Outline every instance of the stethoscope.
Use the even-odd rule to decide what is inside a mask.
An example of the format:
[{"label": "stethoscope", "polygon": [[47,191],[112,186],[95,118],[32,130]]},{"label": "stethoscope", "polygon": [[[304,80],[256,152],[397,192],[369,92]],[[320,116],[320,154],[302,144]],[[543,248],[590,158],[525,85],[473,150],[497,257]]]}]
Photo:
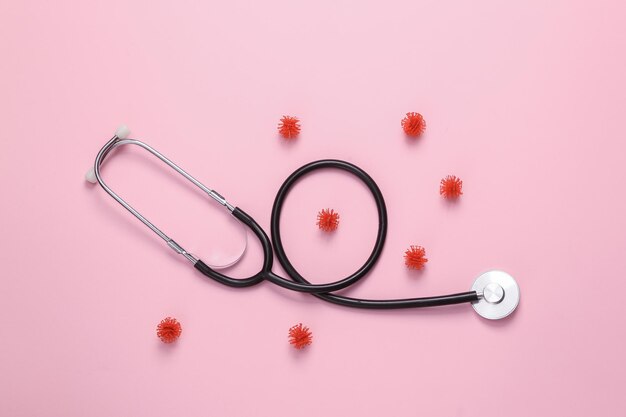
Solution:
[{"label": "stethoscope", "polygon": [[[170,248],[187,259],[204,275],[222,284],[233,287],[249,287],[266,280],[286,289],[311,294],[325,301],[348,307],[370,309],[396,309],[440,306],[464,303],[471,303],[475,311],[482,317],[493,320],[503,318],[511,314],[517,307],[520,297],[519,287],[512,276],[500,270],[492,270],[484,273],[475,279],[470,291],[446,295],[414,298],[381,300],[361,299],[333,294],[355,283],[366,275],[377,262],[382,252],[386,237],[388,223],[386,206],[382,193],[373,179],[359,167],[346,161],[328,159],[311,162],[299,168],[288,177],[279,189],[274,202],[271,215],[271,241],[263,230],[252,217],[239,208],[232,205],[219,193],[205,186],[172,161],[144,142],[127,138],[130,132],[126,126],[121,126],[97,154],[93,168],[88,171],[86,178],[89,182],[98,183],[113,198],[167,243]],[[238,220],[255,234],[263,248],[263,266],[258,273],[246,278],[232,278],[218,271],[187,251],[142,215],[103,182],[100,171],[101,165],[113,149],[124,145],[136,145],[148,151],[198,187],[225,208]],[[280,219],[284,201],[294,184],[305,175],[320,169],[339,169],[352,174],[364,183],[372,194],[377,208],[378,224],[377,234],[373,250],[365,262],[356,272],[345,278],[334,282],[322,284],[312,284],[299,274],[286,255],[281,238]],[[274,253],[291,280],[279,276],[272,272]]]}]

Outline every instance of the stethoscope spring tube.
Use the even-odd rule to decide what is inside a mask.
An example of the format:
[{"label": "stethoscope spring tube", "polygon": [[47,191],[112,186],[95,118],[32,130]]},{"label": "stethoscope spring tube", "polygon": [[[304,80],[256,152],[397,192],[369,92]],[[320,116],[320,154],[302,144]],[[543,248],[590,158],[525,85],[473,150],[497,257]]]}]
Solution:
[{"label": "stethoscope spring tube", "polygon": [[[100,184],[106,192],[166,242],[169,247],[192,263],[202,274],[222,284],[233,287],[248,287],[267,281],[287,289],[311,294],[318,298],[331,303],[348,307],[366,309],[400,309],[439,306],[472,302],[477,313],[488,319],[497,319],[505,317],[515,310],[519,301],[519,288],[513,277],[502,271],[489,271],[478,277],[470,291],[447,295],[415,298],[380,300],[352,298],[333,293],[353,285],[369,273],[381,256],[385,242],[388,226],[387,210],[382,193],[373,179],[363,170],[354,164],[341,160],[327,159],[311,162],[294,171],[281,186],[274,201],[270,220],[271,240],[255,220],[241,209],[231,204],[217,192],[205,186],[173,162],[148,145],[140,141],[126,138],[129,132],[123,125],[98,153],[93,168],[85,175],[88,181]],[[263,265],[259,272],[247,278],[234,278],[217,271],[190,253],[150,222],[106,185],[100,175],[100,166],[112,149],[127,144],[137,145],[151,153],[202,190],[210,197],[226,208],[233,216],[250,229],[259,240],[263,249]],[[286,254],[281,237],[280,220],[284,203],[292,187],[304,176],[320,169],[338,169],[350,173],[364,183],[371,193],[377,207],[378,225],[376,239],[371,253],[363,265],[352,274],[335,282],[320,284],[312,284],[297,271]],[[290,279],[283,278],[272,272],[274,253]]]}]

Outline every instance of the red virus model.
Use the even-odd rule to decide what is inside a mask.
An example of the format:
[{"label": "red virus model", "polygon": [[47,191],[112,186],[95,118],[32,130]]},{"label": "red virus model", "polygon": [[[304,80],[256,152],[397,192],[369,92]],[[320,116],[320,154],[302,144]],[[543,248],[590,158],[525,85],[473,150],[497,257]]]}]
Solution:
[{"label": "red virus model", "polygon": [[297,137],[300,132],[300,128],[299,119],[295,117],[289,116],[283,116],[278,126],[278,130],[280,134],[283,138],[290,139]]},{"label": "red virus model", "polygon": [[289,342],[294,348],[299,350],[304,348],[312,343],[312,334],[308,327],[302,325],[302,323],[297,324],[289,329]]},{"label": "red virus model", "polygon": [[426,127],[426,123],[424,119],[421,114],[414,112],[409,112],[401,122],[401,125],[405,133],[409,136],[413,137],[417,137],[421,135],[424,131]]},{"label": "red virus model", "polygon": [[444,198],[449,199],[455,199],[462,195],[462,188],[463,182],[457,177],[453,175],[449,175],[441,180],[440,187],[440,193]]},{"label": "red virus model", "polygon": [[163,343],[171,343],[177,340],[181,334],[182,330],[181,324],[174,318],[168,317],[160,322],[157,327],[157,335]]},{"label": "red virus model", "polygon": [[425,250],[423,247],[415,245],[411,245],[409,249],[406,250],[404,255],[405,261],[405,265],[410,269],[416,270],[420,270],[424,269],[425,265],[428,260],[425,256]]},{"label": "red virus model", "polygon": [[332,209],[322,209],[317,216],[317,224],[320,229],[327,232],[334,231],[337,229],[339,222],[339,214]]}]

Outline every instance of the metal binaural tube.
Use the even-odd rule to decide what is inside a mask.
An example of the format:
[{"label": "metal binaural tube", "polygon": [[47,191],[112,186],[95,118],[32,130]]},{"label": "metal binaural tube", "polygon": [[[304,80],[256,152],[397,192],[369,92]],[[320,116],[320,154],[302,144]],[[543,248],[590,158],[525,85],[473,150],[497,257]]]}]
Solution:
[{"label": "metal binaural tube", "polygon": [[146,150],[176,171],[203,191],[210,197],[226,208],[232,213],[235,207],[228,203],[226,199],[217,192],[208,188],[176,164],[155,149],[143,142],[133,139],[122,139],[116,134],[101,148],[96,157],[93,170],[96,180],[105,191],[115,200],[138,219],[151,230],[167,243],[169,247],[177,253],[182,255],[187,259],[194,264],[199,260],[191,254],[157,227],[110,188],[104,181],[100,173],[100,168],[105,159],[111,151],[120,146],[132,144],[140,147]]}]

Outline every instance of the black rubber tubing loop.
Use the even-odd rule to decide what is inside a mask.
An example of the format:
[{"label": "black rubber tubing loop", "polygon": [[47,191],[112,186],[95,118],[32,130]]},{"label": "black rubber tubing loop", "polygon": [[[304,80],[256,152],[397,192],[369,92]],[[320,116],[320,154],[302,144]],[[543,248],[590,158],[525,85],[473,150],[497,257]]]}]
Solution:
[{"label": "black rubber tubing loop", "polygon": [[[440,296],[402,299],[378,300],[360,299],[341,296],[330,293],[350,286],[366,275],[375,264],[380,256],[385,242],[387,229],[387,214],[385,202],[381,192],[374,180],[364,171],[355,165],[344,161],[328,159],[311,162],[303,166],[290,175],[280,188],[274,201],[271,218],[271,233],[277,258],[292,281],[279,277],[272,272],[272,244],[263,230],[251,217],[237,207],[232,214],[252,230],[260,241],[264,252],[264,261],[262,270],[252,277],[241,279],[230,278],[212,269],[199,260],[194,266],[205,275],[223,284],[235,287],[245,287],[257,284],[264,279],[283,287],[296,291],[311,293],[321,299],[332,303],[355,308],[378,309],[393,309],[438,306],[478,301],[478,297],[475,291]],[[303,176],[316,169],[332,168],[345,170],[363,181],[373,195],[377,207],[379,222],[377,238],[371,254],[361,268],[351,275],[341,280],[326,284],[312,284],[299,274],[288,259],[283,246],[280,231],[280,217],[284,201],[292,186]]]},{"label": "black rubber tubing loop", "polygon": [[[276,195],[271,214],[271,234],[275,253],[281,264],[293,281],[289,281],[274,275],[266,279],[276,284],[293,290],[318,294],[336,291],[347,287],[355,283],[367,274],[376,263],[382,252],[386,238],[388,221],[386,205],[382,193],[372,178],[364,171],[358,167],[345,161],[335,160],[320,160],[306,164],[291,174],[283,183]],[[289,260],[285,252],[280,231],[280,220],[283,204],[289,192],[298,180],[312,171],[324,168],[332,168],[344,170],[356,176],[366,185],[373,195],[377,209],[378,221],[378,228],[375,243],[370,255],[362,266],[355,272],[349,276],[338,281],[326,284],[312,284],[299,274]]]}]

